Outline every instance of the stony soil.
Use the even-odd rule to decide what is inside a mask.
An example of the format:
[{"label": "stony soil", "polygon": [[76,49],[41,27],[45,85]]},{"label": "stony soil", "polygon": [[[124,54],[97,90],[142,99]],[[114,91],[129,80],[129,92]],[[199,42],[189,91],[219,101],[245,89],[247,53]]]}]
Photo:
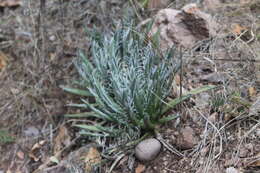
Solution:
[{"label": "stony soil", "polygon": [[[63,114],[83,111],[79,109],[67,107],[67,103],[79,103],[79,98],[63,91],[59,85],[73,85],[72,81],[78,78],[73,62],[80,49],[88,53],[90,41],[86,33],[86,28],[93,28],[106,34],[115,29],[125,15],[139,23],[153,16],[159,10],[166,7],[181,9],[184,5],[195,1],[190,0],[180,1],[165,1],[158,6],[155,1],[146,8],[142,9],[133,1],[122,1],[118,0],[108,1],[101,0],[77,1],[47,1],[44,6],[37,1],[29,0],[16,7],[2,7],[0,1],[0,130],[5,130],[14,141],[0,141],[0,172],[21,172],[30,173],[42,166],[46,172],[64,172],[66,162],[73,163],[74,172],[83,168],[86,172],[89,167],[81,165],[80,158],[87,152],[100,157],[99,152],[93,149],[94,144],[84,137],[78,136],[78,130],[71,127],[74,121],[87,121],[83,119],[70,119],[64,118]],[[207,84],[213,84],[219,86],[216,90],[200,94],[183,103],[177,108],[171,111],[182,115],[178,119],[160,128],[160,134],[165,145],[155,160],[143,163],[135,159],[132,152],[125,154],[111,172],[160,173],[215,173],[232,172],[255,173],[260,172],[260,124],[259,120],[260,92],[260,0],[215,1],[205,0],[198,4],[202,10],[212,15],[221,27],[216,37],[200,44],[195,48],[185,51],[182,81],[183,91],[192,89]],[[108,159],[97,172],[108,172],[115,159]],[[67,160],[58,167],[54,161],[48,161],[51,156],[55,156],[60,160]],[[180,73],[176,78],[176,83],[179,84]],[[224,100],[225,104],[221,106],[220,102]],[[173,94],[178,95],[174,90]]]}]

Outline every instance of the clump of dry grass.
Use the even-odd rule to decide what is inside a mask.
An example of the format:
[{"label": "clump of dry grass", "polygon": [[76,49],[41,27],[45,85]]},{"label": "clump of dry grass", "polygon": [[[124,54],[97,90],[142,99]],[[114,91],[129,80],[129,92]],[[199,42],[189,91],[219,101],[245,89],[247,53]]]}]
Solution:
[{"label": "clump of dry grass", "polygon": [[[71,60],[76,56],[77,49],[88,49],[89,45],[88,40],[84,28],[96,26],[98,30],[107,32],[113,28],[113,20],[118,20],[123,12],[118,6],[123,6],[126,2],[120,2],[116,5],[109,2],[95,1],[45,1],[47,4],[40,4],[40,1],[29,0],[24,2],[22,6],[15,9],[10,9],[6,8],[1,12],[0,31],[0,50],[9,58],[5,69],[0,75],[0,126],[7,129],[17,136],[20,143],[27,147],[32,144],[25,139],[19,139],[19,135],[24,137],[24,130],[29,126],[34,126],[42,129],[40,136],[35,138],[41,137],[47,140],[51,139],[49,135],[53,133],[52,126],[59,126],[63,119],[59,115],[63,114],[68,110],[64,106],[66,101],[62,98],[74,99],[64,93],[59,87],[60,84],[67,84],[73,78],[77,78],[76,72],[72,66]],[[9,152],[3,155],[12,158],[14,153]],[[9,159],[1,157],[0,159]],[[101,9],[105,6],[104,11]]]},{"label": "clump of dry grass", "polygon": [[[213,93],[210,98],[211,103],[210,107],[198,108],[196,110],[201,117],[201,124],[204,129],[202,139],[197,147],[192,154],[194,165],[199,168],[203,172],[207,172],[217,167],[226,163],[230,158],[230,165],[237,166],[241,164],[242,160],[239,156],[242,147],[249,144],[256,144],[254,133],[259,125],[259,115],[255,114],[250,114],[250,108],[253,104],[252,100],[256,99],[248,94],[248,90],[251,86],[259,92],[256,75],[258,71],[258,49],[256,45],[260,45],[256,39],[254,34],[250,35],[255,39],[244,40],[242,36],[238,36],[231,32],[230,28],[223,28],[221,36],[210,41],[209,44],[208,49],[198,52],[193,52],[196,60],[189,59],[188,62],[196,61],[199,62],[208,69],[213,72],[222,72],[227,74],[227,79],[222,85],[218,92]],[[254,33],[255,20],[253,20],[251,31],[247,31]],[[222,20],[226,20],[225,16],[221,16]],[[226,162],[224,163],[220,160],[225,160]],[[225,32],[230,29],[230,32]]]}]

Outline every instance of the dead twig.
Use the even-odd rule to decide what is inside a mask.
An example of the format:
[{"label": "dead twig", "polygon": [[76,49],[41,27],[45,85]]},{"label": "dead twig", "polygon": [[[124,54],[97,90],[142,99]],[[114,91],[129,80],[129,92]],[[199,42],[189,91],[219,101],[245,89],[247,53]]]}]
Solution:
[{"label": "dead twig", "polygon": [[165,141],[162,137],[160,133],[157,132],[156,135],[156,139],[160,141],[166,149],[167,149],[174,154],[175,154],[181,157],[185,157],[184,154],[183,154],[176,149],[171,145],[166,142]]}]

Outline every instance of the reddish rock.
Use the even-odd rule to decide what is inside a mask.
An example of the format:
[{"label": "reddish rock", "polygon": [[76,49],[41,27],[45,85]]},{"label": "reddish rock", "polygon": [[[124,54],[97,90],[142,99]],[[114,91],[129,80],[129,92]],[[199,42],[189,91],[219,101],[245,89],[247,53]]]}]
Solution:
[{"label": "reddish rock", "polygon": [[198,138],[196,137],[194,132],[192,128],[190,127],[186,127],[182,129],[181,128],[180,134],[177,139],[177,143],[176,145],[181,149],[190,149],[194,147],[198,142]]},{"label": "reddish rock", "polygon": [[205,13],[201,11],[197,8],[196,4],[188,4],[182,8],[182,10],[167,9],[163,9],[158,12],[155,18],[155,21],[150,34],[154,34],[160,31],[160,40],[161,48],[164,50],[171,47],[175,44],[179,44],[187,48],[192,48],[197,42],[211,37],[216,35],[216,30],[217,26],[216,24],[210,15]]}]

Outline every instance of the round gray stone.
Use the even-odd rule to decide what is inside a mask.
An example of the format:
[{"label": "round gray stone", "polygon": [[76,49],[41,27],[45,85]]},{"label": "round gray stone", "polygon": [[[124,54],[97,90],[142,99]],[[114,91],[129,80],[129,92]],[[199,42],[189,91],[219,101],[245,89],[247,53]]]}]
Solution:
[{"label": "round gray stone", "polygon": [[152,160],[157,156],[161,149],[161,144],[157,139],[153,138],[149,138],[149,139],[144,140],[138,144],[135,148],[135,156],[141,161],[148,161]]}]

